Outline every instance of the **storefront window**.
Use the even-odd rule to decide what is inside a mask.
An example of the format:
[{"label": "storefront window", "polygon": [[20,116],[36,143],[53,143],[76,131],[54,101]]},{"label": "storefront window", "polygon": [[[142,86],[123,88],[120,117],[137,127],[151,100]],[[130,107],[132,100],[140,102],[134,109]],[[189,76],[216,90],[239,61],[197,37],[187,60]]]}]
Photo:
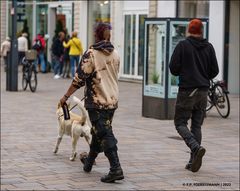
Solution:
[{"label": "storefront window", "polygon": [[181,18],[208,18],[209,16],[209,1],[207,0],[200,0],[202,1],[196,0],[190,0],[188,1],[177,1],[178,3],[178,7],[177,14],[178,14],[177,16]]},{"label": "storefront window", "polygon": [[[33,35],[32,27],[33,21],[33,11],[32,13],[33,7],[33,5],[29,0],[27,4],[25,0],[18,0],[17,9],[17,37],[21,36],[22,33],[27,33],[28,35],[28,45],[30,48]],[[8,29],[9,33],[8,35],[11,36],[12,30],[12,18],[10,12],[10,11],[12,7],[12,3],[10,1],[9,3],[9,20],[8,24],[9,30]]]},{"label": "storefront window", "polygon": [[48,5],[37,5],[36,14],[37,15],[36,20],[36,30],[37,34],[47,34],[48,18]]},{"label": "storefront window", "polygon": [[110,1],[88,1],[88,46],[94,43],[94,29],[98,23],[103,22],[109,23],[111,22],[110,17]]}]

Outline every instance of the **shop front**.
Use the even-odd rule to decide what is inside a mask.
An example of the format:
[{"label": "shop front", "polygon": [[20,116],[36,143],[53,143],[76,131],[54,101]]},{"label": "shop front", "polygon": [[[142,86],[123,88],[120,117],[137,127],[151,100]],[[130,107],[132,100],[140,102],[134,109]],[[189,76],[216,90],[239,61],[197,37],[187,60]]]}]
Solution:
[{"label": "shop front", "polygon": [[[31,48],[33,41],[37,34],[43,34],[47,43],[47,48],[45,49],[46,55],[46,59],[49,63],[51,61],[50,50],[53,38],[61,31],[66,31],[71,33],[73,26],[73,3],[69,1],[65,1],[37,0],[38,1],[32,0],[17,0],[17,35],[18,37],[24,32],[28,34],[28,43]],[[10,37],[11,31],[11,18],[10,13],[12,5],[11,1],[9,1],[8,6],[8,34]]]}]

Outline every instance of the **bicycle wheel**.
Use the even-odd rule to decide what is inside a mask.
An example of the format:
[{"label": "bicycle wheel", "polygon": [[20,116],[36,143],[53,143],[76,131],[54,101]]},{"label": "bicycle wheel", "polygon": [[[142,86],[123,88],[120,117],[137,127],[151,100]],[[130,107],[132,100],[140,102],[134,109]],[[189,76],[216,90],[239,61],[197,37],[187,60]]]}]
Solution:
[{"label": "bicycle wheel", "polygon": [[31,65],[30,69],[29,70],[29,82],[30,90],[33,92],[35,92],[37,87],[37,75],[36,71],[34,67],[34,65]]},{"label": "bicycle wheel", "polygon": [[24,91],[26,90],[28,83],[28,72],[25,66],[23,66],[22,82],[22,87]]},{"label": "bicycle wheel", "polygon": [[209,111],[213,106],[213,101],[211,97],[212,97],[211,93],[209,90],[207,98],[207,102],[206,111]]},{"label": "bicycle wheel", "polygon": [[215,105],[218,112],[221,116],[221,117],[226,118],[229,116],[230,112],[230,104],[229,99],[227,93],[225,93],[223,89],[220,85],[216,85],[215,88]]}]

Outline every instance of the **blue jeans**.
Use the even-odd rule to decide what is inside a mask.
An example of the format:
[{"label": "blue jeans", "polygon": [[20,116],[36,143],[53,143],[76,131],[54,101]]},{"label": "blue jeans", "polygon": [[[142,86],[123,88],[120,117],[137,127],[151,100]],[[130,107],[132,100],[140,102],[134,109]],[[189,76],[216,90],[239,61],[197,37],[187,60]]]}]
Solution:
[{"label": "blue jeans", "polygon": [[[70,55],[70,60],[71,70],[71,74],[73,78],[75,75],[75,65],[77,67],[79,62],[80,56],[74,56]],[[76,65],[75,63],[76,60]]]},{"label": "blue jeans", "polygon": [[44,52],[42,51],[38,53],[38,57],[37,58],[34,62],[35,67],[37,70],[37,66],[40,61],[41,68],[41,71],[44,72],[46,72],[46,65],[44,56]]},{"label": "blue jeans", "polygon": [[56,56],[53,56],[52,58],[54,69],[54,75],[55,75],[59,74],[60,76],[60,67],[61,63],[60,62],[60,58]]}]

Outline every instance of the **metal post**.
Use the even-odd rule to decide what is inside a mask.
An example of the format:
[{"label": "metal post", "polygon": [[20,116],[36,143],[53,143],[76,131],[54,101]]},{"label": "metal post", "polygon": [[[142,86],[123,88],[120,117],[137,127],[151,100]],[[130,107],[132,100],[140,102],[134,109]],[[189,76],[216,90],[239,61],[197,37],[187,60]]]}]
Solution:
[{"label": "metal post", "polygon": [[7,75],[10,75],[7,77],[9,80],[7,90],[10,91],[18,91],[18,43],[16,35],[17,31],[17,0],[12,0],[12,6],[11,10],[12,20],[12,29],[11,42],[10,57],[8,65]]}]

